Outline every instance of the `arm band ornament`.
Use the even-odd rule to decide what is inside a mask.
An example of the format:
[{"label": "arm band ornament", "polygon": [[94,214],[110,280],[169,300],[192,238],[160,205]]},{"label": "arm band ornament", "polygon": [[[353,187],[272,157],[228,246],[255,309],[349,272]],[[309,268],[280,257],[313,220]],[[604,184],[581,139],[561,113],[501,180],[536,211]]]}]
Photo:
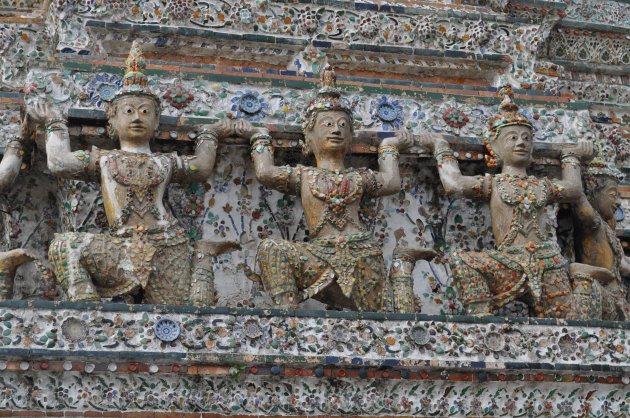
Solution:
[{"label": "arm band ornament", "polygon": [[434,156],[436,159],[438,164],[442,164],[444,162],[448,160],[453,161],[457,163],[457,161],[455,158],[454,153],[452,149],[447,147],[437,147],[434,152]]},{"label": "arm band ornament", "polygon": [[267,150],[273,154],[272,138],[269,134],[263,133],[258,133],[253,135],[250,139],[251,143],[251,148],[252,154],[254,151],[260,154]]},{"label": "arm band ornament", "polygon": [[397,146],[386,144],[384,145],[379,145],[378,150],[379,159],[384,160],[387,155],[391,155],[394,160],[396,160],[399,158],[399,154]]},{"label": "arm band ornament", "polygon": [[49,133],[54,131],[65,130],[67,129],[67,122],[65,119],[61,118],[52,118],[47,121],[46,126],[46,131]]},{"label": "arm band ornament", "polygon": [[476,184],[472,188],[472,198],[478,200],[488,200],[491,198],[492,190],[492,176],[488,174],[484,174],[486,175],[476,177]]},{"label": "arm band ornament", "polygon": [[256,142],[261,139],[265,139],[271,142],[272,138],[268,133],[262,132],[258,132],[254,134],[253,134],[250,139],[250,144],[252,144],[252,145]]},{"label": "arm band ornament", "polygon": [[218,139],[218,138],[215,132],[211,130],[205,129],[202,130],[202,131],[196,139],[195,144],[195,148],[197,148],[202,145],[205,141],[209,141],[213,144],[215,148],[217,147]]},{"label": "arm band ornament", "polygon": [[251,150],[253,154],[254,150],[257,153],[262,153],[266,150],[267,150],[273,154],[273,149],[272,144],[270,140],[265,138],[259,138],[252,143]]},{"label": "arm band ornament", "polygon": [[[277,190],[284,193],[293,193],[299,196],[301,188],[302,166],[293,167],[286,165],[284,166],[278,167],[279,174],[277,178]],[[294,190],[291,190],[291,185],[293,181]]]},{"label": "arm band ornament", "polygon": [[26,141],[21,136],[15,135],[9,141],[6,145],[5,148],[13,148],[17,150],[22,154],[25,150],[25,143]]},{"label": "arm band ornament", "polygon": [[581,165],[579,159],[574,155],[571,154],[567,155],[563,155],[561,159],[561,161],[563,165],[567,164],[578,167]]}]

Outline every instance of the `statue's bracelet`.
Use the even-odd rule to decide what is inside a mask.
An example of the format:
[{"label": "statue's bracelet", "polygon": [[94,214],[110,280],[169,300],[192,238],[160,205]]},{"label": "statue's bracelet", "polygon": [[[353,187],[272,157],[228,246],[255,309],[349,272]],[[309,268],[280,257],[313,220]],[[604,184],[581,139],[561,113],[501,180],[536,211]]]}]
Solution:
[{"label": "statue's bracelet", "polygon": [[581,165],[579,160],[576,156],[572,154],[567,154],[569,155],[562,155],[561,160],[562,164],[568,164],[576,166],[580,166]]},{"label": "statue's bracelet", "polygon": [[17,150],[19,151],[17,152],[23,153],[25,149],[25,142],[24,138],[18,135],[13,135],[6,145],[5,148],[13,148]]},{"label": "statue's bracelet", "polygon": [[270,143],[272,139],[272,138],[268,133],[262,132],[257,132],[250,137],[250,143],[253,147],[253,144],[260,140],[264,139],[269,141]]},{"label": "statue's bracelet", "polygon": [[216,133],[214,131],[205,129],[196,137],[195,143],[196,147],[198,147],[205,141],[209,141],[213,143],[216,147],[218,141],[218,137]]},{"label": "statue's bracelet", "polygon": [[447,147],[437,147],[434,152],[434,156],[438,162],[442,162],[446,160],[451,160],[456,161],[454,154],[454,152],[451,148]]},{"label": "statue's bracelet", "polygon": [[268,150],[272,153],[273,153],[273,149],[270,135],[266,137],[260,136],[256,139],[255,139],[251,146],[251,149],[252,153],[255,152],[260,154],[266,150]]},{"label": "statue's bracelet", "polygon": [[46,124],[46,128],[47,132],[49,132],[68,129],[67,128],[67,120],[63,118],[52,118],[47,120]]},{"label": "statue's bracelet", "polygon": [[391,155],[394,160],[398,159],[399,155],[399,152],[397,147],[393,145],[389,144],[381,144],[378,148],[378,154],[380,159],[384,159],[387,155]]}]

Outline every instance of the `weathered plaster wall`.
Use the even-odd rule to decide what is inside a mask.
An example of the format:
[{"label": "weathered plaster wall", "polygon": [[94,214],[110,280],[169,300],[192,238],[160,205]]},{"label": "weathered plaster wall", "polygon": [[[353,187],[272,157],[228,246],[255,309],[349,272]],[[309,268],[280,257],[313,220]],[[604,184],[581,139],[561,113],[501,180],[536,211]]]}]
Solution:
[{"label": "weathered plaster wall", "polygon": [[[539,8],[516,2],[465,2],[461,6],[449,1],[358,6],[341,0],[327,4],[289,4],[254,0],[237,2],[53,2],[47,10],[36,2],[3,9],[8,18],[2,26],[2,77],[6,99],[3,133],[17,131],[16,111],[23,93],[27,102],[45,98],[69,113],[75,147],[112,146],[104,137],[103,114],[98,112],[121,84],[122,62],[132,39],[142,39],[148,59],[153,91],[163,98],[163,139],[154,147],[187,152],[191,135],[200,125],[226,116],[243,117],[276,130],[277,145],[294,151],[287,154],[290,161],[299,162],[299,112],[308,101],[322,64],[330,63],[338,67],[340,84],[353,102],[358,135],[355,164],[376,164],[371,145],[400,128],[448,134],[468,164],[470,172],[482,172],[480,136],[489,117],[498,110],[493,84],[503,77],[515,82],[520,105],[535,122],[540,164],[550,173],[560,144],[588,137],[605,143],[612,159],[623,165],[627,152],[627,81],[628,41],[623,17],[629,14],[625,4],[543,2]],[[220,306],[250,305],[265,306],[268,302],[242,273],[242,262],[253,266],[257,243],[266,237],[302,239],[306,233],[298,200],[262,189],[254,178],[245,145],[224,145],[213,177],[204,185],[170,188],[169,201],[193,238],[240,240],[244,250],[218,258],[215,267]],[[401,194],[368,203],[364,216],[389,257],[396,243],[435,246],[441,249],[466,248],[476,249],[493,244],[484,205],[441,197],[427,159],[408,156]],[[44,258],[53,231],[103,230],[106,225],[96,185],[77,182],[59,182],[45,174],[42,137],[32,166],[5,199],[12,209],[5,231],[11,231],[10,247],[26,244]],[[422,263],[415,272],[417,292],[427,313],[458,312],[446,266]],[[40,273],[24,268],[24,293],[42,294]],[[550,223],[554,224],[554,208],[549,208]],[[587,14],[593,23],[580,23]]]},{"label": "weathered plaster wall", "polygon": [[[0,416],[28,410],[35,416],[55,411],[148,411],[258,415],[572,416],[628,416],[626,325],[598,323],[515,322],[496,320],[474,325],[472,318],[354,316],[348,313],[313,313],[237,310],[239,306],[269,308],[269,300],[243,275],[242,264],[253,265],[257,244],[264,237],[303,239],[306,233],[300,202],[261,187],[254,178],[246,143],[233,138],[221,145],[215,174],[203,185],[169,187],[168,202],[192,238],[238,240],[244,249],[218,258],[214,264],[220,305],[233,310],[199,311],[116,305],[43,305],[35,299],[62,299],[45,268],[48,242],[59,231],[102,231],[106,226],[97,184],[56,180],[46,170],[43,132],[14,187],[2,197],[1,250],[25,246],[40,256],[43,267],[30,264],[19,269],[15,299],[31,298],[30,305],[8,302],[0,310],[2,337],[0,348]],[[82,0],[18,1],[0,0],[0,146],[19,130],[19,106],[44,98],[68,114],[74,149],[115,146],[105,136],[104,104],[118,89],[128,47],[135,38],[143,41],[153,90],[163,99],[162,128],[154,150],[190,152],[197,127],[227,116],[240,117],[271,128],[279,161],[301,162],[299,111],[305,107],[323,64],[333,64],[355,110],[357,137],[350,162],[356,166],[375,166],[377,142],[401,128],[445,134],[457,150],[461,166],[469,173],[483,173],[481,134],[489,117],[498,111],[495,85],[503,78],[514,83],[517,100],[536,126],[536,174],[557,175],[560,144],[591,137],[625,173],[630,153],[630,5],[626,1],[568,0],[480,0],[374,1],[316,0],[300,3],[269,0],[210,1],[176,0]],[[493,245],[486,206],[461,199],[449,199],[440,192],[431,160],[415,150],[402,157],[404,180],[399,194],[366,203],[363,215],[389,260],[396,244],[475,249]],[[423,262],[414,271],[416,293],[424,314],[454,314],[461,311],[446,266]],[[166,344],[155,336],[155,323],[168,316],[182,327],[182,338]],[[630,214],[630,186],[625,182],[621,189],[626,214]],[[618,224],[618,235],[630,237],[630,216]],[[558,234],[562,243],[570,242],[570,231],[562,224]],[[548,223],[555,225],[557,207],[548,208]],[[319,309],[322,305],[309,301],[304,308]]]}]

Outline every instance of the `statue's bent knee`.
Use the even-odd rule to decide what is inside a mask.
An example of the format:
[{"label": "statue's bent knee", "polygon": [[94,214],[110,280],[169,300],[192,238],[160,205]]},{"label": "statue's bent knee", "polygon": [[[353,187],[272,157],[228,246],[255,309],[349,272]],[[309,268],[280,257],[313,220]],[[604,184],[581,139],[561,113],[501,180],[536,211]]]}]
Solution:
[{"label": "statue's bent knee", "polygon": [[79,233],[66,233],[62,234],[56,234],[49,248],[49,259],[53,267],[54,272],[60,285],[67,295],[69,300],[73,301],[92,300],[98,300],[99,296],[88,272],[82,264],[83,255],[86,251],[92,238],[92,234]]},{"label": "statue's bent knee", "polygon": [[257,259],[261,269],[261,277],[264,288],[277,305],[295,305],[301,301],[298,298],[298,290],[295,277],[293,273],[296,260],[291,255],[290,243],[285,241],[277,241],[270,239],[264,239],[259,246]]}]

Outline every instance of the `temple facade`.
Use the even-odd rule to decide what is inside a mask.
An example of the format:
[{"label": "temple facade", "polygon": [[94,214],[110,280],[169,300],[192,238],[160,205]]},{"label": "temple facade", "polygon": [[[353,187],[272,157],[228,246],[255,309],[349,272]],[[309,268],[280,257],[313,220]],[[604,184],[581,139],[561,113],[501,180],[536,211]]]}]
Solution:
[{"label": "temple facade", "polygon": [[627,293],[630,270],[625,254],[630,247],[630,183],[630,2],[619,0],[308,0],[286,2],[273,0],[0,0],[0,265],[0,416],[146,417],[290,416],[549,417],[630,417],[630,348]]}]

